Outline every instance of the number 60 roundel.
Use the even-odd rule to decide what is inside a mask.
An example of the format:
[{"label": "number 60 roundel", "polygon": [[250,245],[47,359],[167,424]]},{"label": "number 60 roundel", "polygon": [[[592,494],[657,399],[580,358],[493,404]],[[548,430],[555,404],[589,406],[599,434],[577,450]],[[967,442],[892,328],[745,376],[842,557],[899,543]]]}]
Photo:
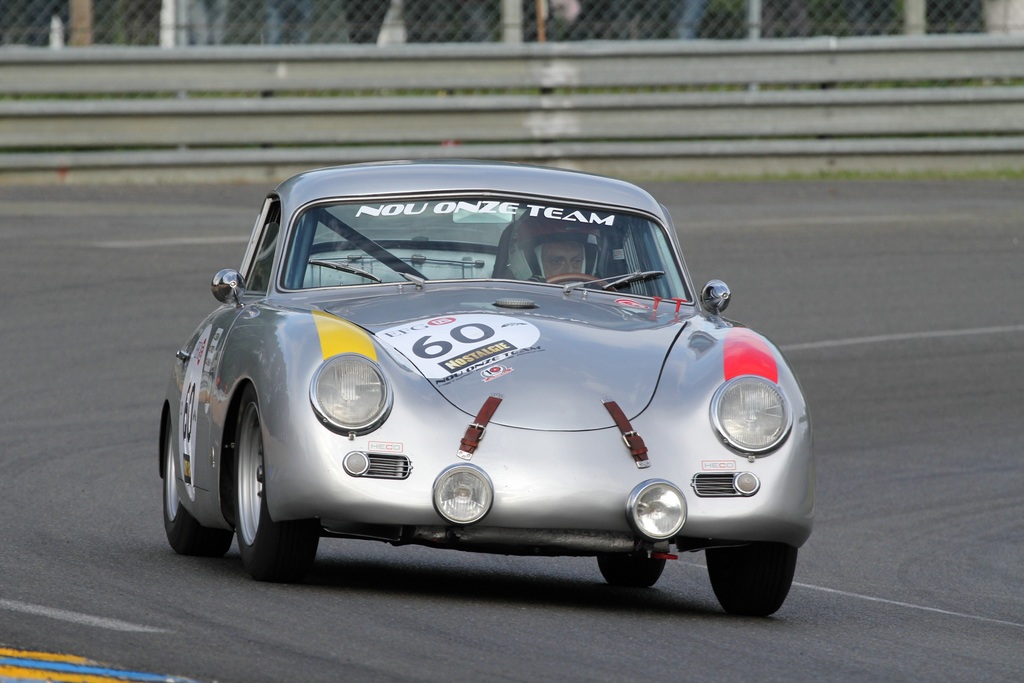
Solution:
[{"label": "number 60 roundel", "polygon": [[468,314],[425,319],[387,329],[377,333],[377,338],[395,348],[407,358],[429,379],[443,379],[491,364],[535,345],[540,337],[539,329],[531,323],[510,317],[488,314]]}]

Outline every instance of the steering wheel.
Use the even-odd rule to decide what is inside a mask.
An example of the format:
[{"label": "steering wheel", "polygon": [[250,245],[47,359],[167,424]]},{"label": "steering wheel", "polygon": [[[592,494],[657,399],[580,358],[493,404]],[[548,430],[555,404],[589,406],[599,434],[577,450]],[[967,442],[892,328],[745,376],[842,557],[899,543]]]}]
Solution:
[{"label": "steering wheel", "polygon": [[585,273],[576,272],[578,273],[561,273],[547,278],[546,282],[550,284],[566,284],[580,282],[586,283],[598,280],[598,278]]}]

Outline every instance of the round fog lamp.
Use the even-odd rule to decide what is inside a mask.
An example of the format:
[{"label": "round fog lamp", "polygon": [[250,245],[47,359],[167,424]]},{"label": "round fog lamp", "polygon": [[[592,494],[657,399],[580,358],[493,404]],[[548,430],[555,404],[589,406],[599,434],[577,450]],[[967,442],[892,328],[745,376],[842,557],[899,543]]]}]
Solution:
[{"label": "round fog lamp", "polygon": [[472,524],[483,518],[489,510],[493,501],[493,487],[489,478],[479,467],[467,465],[453,465],[442,472],[435,481],[433,498],[435,510],[446,520],[455,524]]},{"label": "round fog lamp", "polygon": [[755,494],[760,488],[760,482],[757,476],[749,472],[743,472],[735,475],[733,481],[735,489],[743,496],[750,496]]},{"label": "round fog lamp", "polygon": [[686,516],[686,504],[682,492],[675,486],[667,481],[657,480],[648,480],[637,486],[630,495],[627,504],[627,518],[635,533],[651,540],[664,540],[674,537],[683,526]]},{"label": "round fog lamp", "polygon": [[366,453],[358,451],[352,451],[345,456],[342,462],[344,470],[351,476],[357,477],[363,475],[369,470],[370,462]]}]

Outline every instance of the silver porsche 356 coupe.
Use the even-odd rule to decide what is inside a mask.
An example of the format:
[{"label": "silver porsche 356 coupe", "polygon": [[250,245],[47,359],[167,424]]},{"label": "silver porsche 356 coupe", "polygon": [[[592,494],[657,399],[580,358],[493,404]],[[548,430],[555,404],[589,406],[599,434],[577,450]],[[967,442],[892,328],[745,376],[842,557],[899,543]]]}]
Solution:
[{"label": "silver porsche 356 coupe", "polygon": [[508,555],[594,556],[605,580],[618,586],[652,586],[674,553],[704,550],[713,592],[728,613],[767,616],[782,606],[792,583],[797,554],[812,528],[814,481],[809,413],[796,378],[775,345],[757,333],[722,317],[730,290],[715,279],[698,292],[687,274],[671,218],[651,195],[630,183],[564,170],[498,163],[441,161],[366,164],[309,171],[285,181],[265,198],[239,269],[222,269],[211,282],[218,305],[178,350],[162,411],[159,454],[165,528],[172,549],[184,555],[222,556],[236,538],[243,565],[259,581],[299,581],[312,568],[320,538],[352,538]]}]

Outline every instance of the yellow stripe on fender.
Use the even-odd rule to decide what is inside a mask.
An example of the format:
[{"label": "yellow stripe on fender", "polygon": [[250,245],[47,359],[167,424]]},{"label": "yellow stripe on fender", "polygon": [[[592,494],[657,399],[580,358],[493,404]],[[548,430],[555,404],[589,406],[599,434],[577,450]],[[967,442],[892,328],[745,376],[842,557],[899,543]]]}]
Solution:
[{"label": "yellow stripe on fender", "polygon": [[324,360],[341,353],[359,353],[376,361],[376,352],[369,334],[357,326],[334,315],[320,311],[312,311],[319,337]]}]

